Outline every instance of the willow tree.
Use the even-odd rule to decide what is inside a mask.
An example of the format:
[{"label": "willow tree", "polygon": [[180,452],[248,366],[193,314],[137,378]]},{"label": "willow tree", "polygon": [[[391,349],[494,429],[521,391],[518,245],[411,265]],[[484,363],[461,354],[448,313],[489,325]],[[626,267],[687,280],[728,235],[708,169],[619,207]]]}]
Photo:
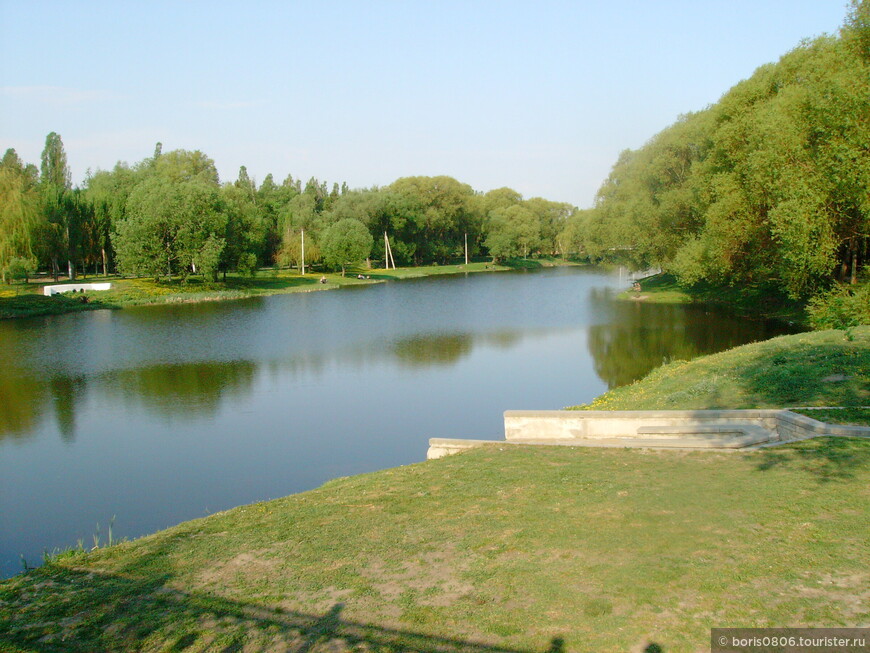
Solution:
[{"label": "willow tree", "polygon": [[127,201],[124,219],[114,225],[113,240],[119,267],[125,273],[171,278],[175,273],[185,279],[192,273],[202,273],[216,280],[228,233],[228,210],[220,192],[217,175],[213,162],[200,152],[175,151],[160,156],[152,173],[148,174],[133,188]]},{"label": "willow tree", "polygon": [[360,262],[368,257],[372,249],[373,239],[365,225],[359,220],[348,218],[337,222],[323,232],[320,243],[323,260],[328,265],[341,268],[342,276],[345,276],[346,265]]},{"label": "willow tree", "polygon": [[35,269],[34,241],[40,214],[40,198],[36,185],[35,170],[23,165],[14,150],[10,149],[6,152],[0,165],[0,277],[4,283],[8,282],[18,269],[26,273]]}]

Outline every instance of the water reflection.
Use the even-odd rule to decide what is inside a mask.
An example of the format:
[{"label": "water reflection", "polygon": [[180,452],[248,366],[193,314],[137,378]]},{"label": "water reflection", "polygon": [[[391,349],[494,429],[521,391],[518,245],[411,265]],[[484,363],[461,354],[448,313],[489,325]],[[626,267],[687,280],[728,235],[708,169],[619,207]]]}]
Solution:
[{"label": "water reflection", "polygon": [[63,441],[70,443],[75,440],[76,432],[76,411],[85,395],[87,387],[87,382],[84,376],[66,376],[56,375],[51,377],[49,385],[53,402],[54,411],[59,432]]},{"label": "water reflection", "polygon": [[520,331],[501,331],[491,334],[454,333],[444,334],[423,334],[395,341],[391,349],[387,350],[390,355],[395,357],[402,366],[413,368],[424,368],[434,366],[450,366],[470,355],[475,347],[484,345],[504,349],[513,346],[522,339],[523,335]]},{"label": "water reflection", "polygon": [[0,376],[0,441],[5,437],[20,439],[28,437],[32,434],[40,419],[46,391],[45,384],[39,382],[19,369],[7,367]]},{"label": "water reflection", "polygon": [[608,316],[607,322],[589,326],[588,348],[592,355],[596,374],[607,383],[610,389],[637,381],[664,363],[674,360],[688,360],[754,341],[766,339],[791,332],[785,325],[768,321],[758,322],[726,315],[702,307],[613,301],[613,290],[593,290],[590,294],[591,303],[597,313]]},{"label": "water reflection", "polygon": [[[92,345],[90,357],[83,358],[78,373],[72,373],[81,347],[62,349],[53,359],[58,368],[43,382],[32,375],[34,346],[25,346],[24,331],[17,325],[6,331],[3,355],[6,371],[0,378],[0,437],[23,439],[35,432],[46,410],[51,409],[62,440],[72,443],[76,436],[78,408],[93,387],[98,395],[129,407],[140,406],[159,416],[195,420],[215,415],[225,400],[250,395],[261,368],[273,379],[317,378],[336,365],[359,370],[385,363],[411,370],[448,368],[471,356],[476,348],[487,347],[504,350],[518,345],[525,338],[543,337],[554,330],[541,328],[494,328],[480,331],[420,332],[390,338],[365,331],[331,332],[332,341],[320,332],[319,339],[298,339],[300,334],[291,331],[275,339],[264,360],[256,357],[236,360],[195,360],[171,363],[148,363],[149,350],[143,351],[140,366],[112,370],[112,362],[127,363],[107,355],[100,359],[96,335],[85,330],[82,336]],[[613,288],[591,288],[588,292],[589,314],[595,322],[585,327],[587,344],[596,375],[611,388],[631,383],[667,361],[692,358],[786,332],[782,325],[758,323],[726,316],[697,307],[615,301]],[[164,313],[153,310],[145,315],[147,330],[132,332],[133,342],[155,341],[178,324],[177,306]],[[224,306],[205,305],[194,315],[212,330],[218,325],[227,329],[229,319],[240,320]],[[118,333],[106,331],[107,317],[96,320],[98,334],[103,336],[102,350],[117,350]],[[188,346],[173,351],[178,357],[223,354],[222,348],[207,347],[196,352]],[[49,334],[53,334],[59,318],[51,318]],[[89,374],[82,372],[103,365],[104,369]],[[571,330],[566,325],[555,330]]]},{"label": "water reflection", "polygon": [[615,276],[588,268],[551,270],[519,275],[477,275],[372,286],[362,290],[271,297],[249,301],[94,312],[0,323],[0,576],[16,572],[19,553],[36,560],[44,548],[71,546],[95,524],[118,514],[119,536],[133,537],[217,510],[309,489],[329,479],[422,460],[429,437],[500,437],[503,411],[510,408],[556,408],[589,401],[607,388],[635,380],[666,359],[688,358],[775,334],[761,325],[688,308],[616,302],[612,294],[621,287]]},{"label": "water reflection", "polygon": [[177,416],[183,419],[195,420],[216,413],[224,399],[249,393],[256,376],[257,366],[253,361],[237,361],[225,362],[208,361],[199,363],[168,365],[156,365],[135,369],[115,371],[99,376],[97,383],[108,398],[123,400],[127,405],[140,404],[159,415],[168,416]]}]

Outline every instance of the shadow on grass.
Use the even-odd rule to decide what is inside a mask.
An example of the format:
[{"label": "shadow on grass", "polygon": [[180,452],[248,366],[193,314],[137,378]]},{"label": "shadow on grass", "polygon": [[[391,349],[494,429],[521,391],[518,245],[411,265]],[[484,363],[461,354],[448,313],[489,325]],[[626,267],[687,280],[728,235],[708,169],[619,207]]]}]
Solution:
[{"label": "shadow on grass", "polygon": [[[122,571],[117,574],[104,574],[68,568],[59,564],[48,565],[0,586],[0,649],[40,652],[46,651],[151,650],[184,651],[191,647],[228,652],[251,648],[255,650],[285,650],[306,653],[325,651],[375,650],[387,653],[532,653],[498,646],[356,622],[342,617],[343,604],[337,602],[325,615],[270,608],[253,603],[235,601],[203,593],[187,593],[170,587],[171,574],[161,574],[168,551],[159,550],[137,561],[138,577]],[[548,651],[563,651],[561,640],[556,638]]]},{"label": "shadow on grass", "polygon": [[279,291],[304,286],[311,286],[317,284],[322,273],[311,273],[304,276],[285,277],[281,276],[259,276],[251,278],[241,277],[231,277],[222,283],[209,284],[213,289]]},{"label": "shadow on grass", "polygon": [[771,318],[784,320],[790,323],[805,324],[806,316],[803,304],[788,297],[780,286],[772,283],[747,283],[739,285],[719,285],[702,282],[689,286],[680,284],[674,276],[666,273],[661,273],[644,279],[640,281],[643,290],[655,292],[677,292],[687,295],[694,302],[717,305],[723,310],[753,318]]},{"label": "shadow on grass", "polygon": [[767,449],[760,452],[761,459],[756,468],[762,472],[777,468],[797,467],[813,476],[820,483],[844,481],[852,479],[856,470],[870,466],[870,441],[863,438],[831,437],[822,437],[802,442],[792,447]]},{"label": "shadow on grass", "polygon": [[0,298],[0,319],[23,317],[33,317],[45,315],[52,315],[91,310],[120,308],[119,304],[109,301],[98,299],[84,295],[70,295],[62,294],[51,296],[29,294],[12,297]]},{"label": "shadow on grass", "polygon": [[541,261],[530,259],[511,259],[500,263],[505,267],[516,270],[536,270],[544,267]]}]

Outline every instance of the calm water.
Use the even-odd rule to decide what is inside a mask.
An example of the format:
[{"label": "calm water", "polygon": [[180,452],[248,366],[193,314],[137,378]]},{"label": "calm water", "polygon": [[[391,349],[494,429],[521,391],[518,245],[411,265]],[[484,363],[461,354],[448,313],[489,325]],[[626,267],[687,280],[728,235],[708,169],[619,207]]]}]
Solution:
[{"label": "calm water", "polygon": [[429,437],[503,438],[502,412],[507,409],[553,409],[588,401],[609,388],[637,379],[666,359],[688,358],[779,334],[774,326],[689,308],[618,302],[612,298],[627,282],[595,269],[566,268],[536,272],[434,278],[360,288],[230,302],[96,312],[0,323],[0,576],[18,573],[22,553],[30,564],[38,563],[44,550],[74,546],[79,538],[91,546],[99,523],[102,540],[114,514],[114,537],[135,537],[190,519],[242,504],[311,489],[330,479],[424,460]]}]

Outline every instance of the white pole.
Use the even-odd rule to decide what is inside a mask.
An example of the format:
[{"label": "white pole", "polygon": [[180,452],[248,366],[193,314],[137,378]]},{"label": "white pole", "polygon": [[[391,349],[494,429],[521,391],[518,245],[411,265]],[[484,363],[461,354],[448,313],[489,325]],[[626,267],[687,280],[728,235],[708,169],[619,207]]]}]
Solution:
[{"label": "white pole", "polygon": [[385,268],[389,270],[389,244],[386,230],[384,233],[385,245],[385,251],[384,249],[385,257]]},{"label": "white pole", "polygon": [[301,256],[302,262],[301,273],[304,277],[305,273],[305,260],[304,237],[304,228],[301,232]]},{"label": "white pole", "polygon": [[465,233],[465,265],[467,266],[469,262],[468,257],[468,248],[467,237],[467,233]]}]

